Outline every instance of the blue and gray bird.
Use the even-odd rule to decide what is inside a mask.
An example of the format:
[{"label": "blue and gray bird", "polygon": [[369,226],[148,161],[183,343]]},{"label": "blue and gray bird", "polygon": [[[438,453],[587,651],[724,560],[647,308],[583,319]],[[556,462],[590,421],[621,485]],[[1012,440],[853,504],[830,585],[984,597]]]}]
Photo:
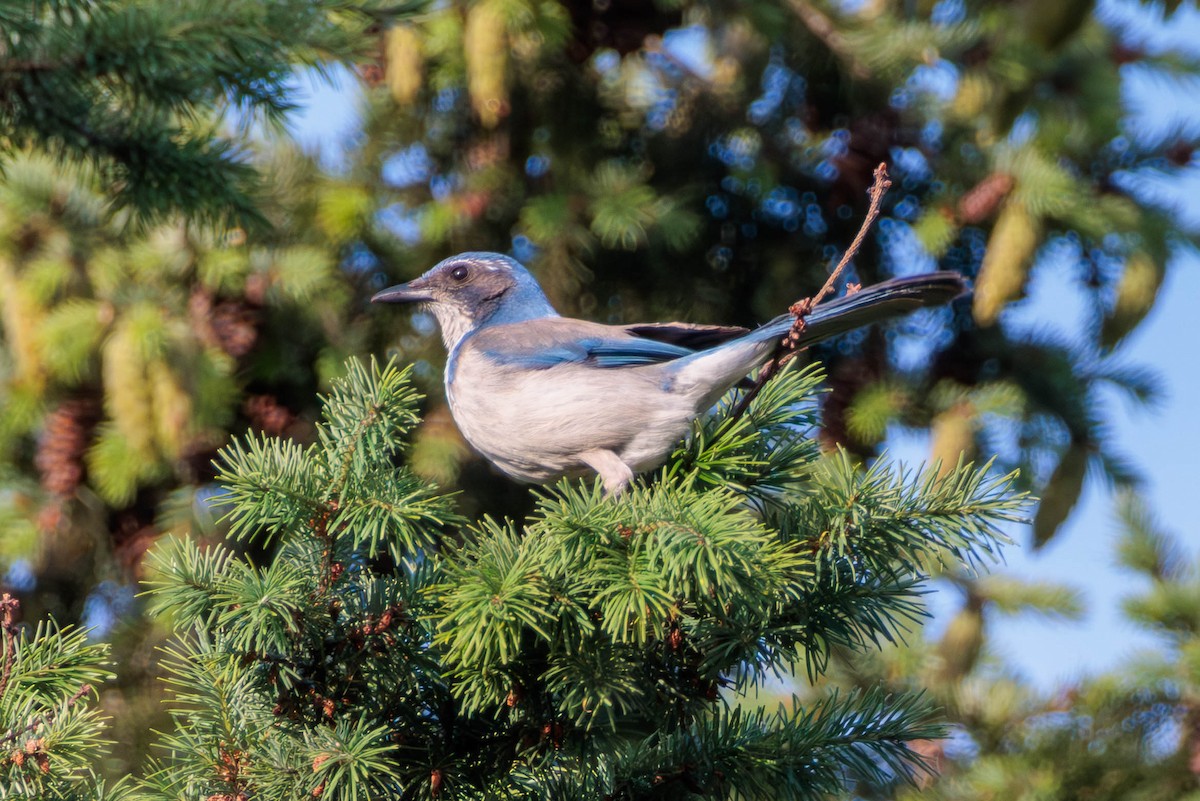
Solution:
[{"label": "blue and gray bird", "polygon": [[[468,442],[503,472],[522,482],[542,483],[597,472],[609,494],[620,493],[638,473],[658,467],[690,429],[690,423],[774,354],[782,338],[792,329],[793,317],[787,313],[756,329],[672,323],[609,325],[562,317],[552,307],[532,273],[505,255],[477,252],[449,257],[415,280],[377,292],[372,301],[421,303],[437,319],[448,354],[445,375],[446,394],[455,422]],[[887,281],[815,307],[808,315],[796,346],[803,347],[855,328],[925,306],[948,302],[965,291],[959,274],[942,272]]]}]

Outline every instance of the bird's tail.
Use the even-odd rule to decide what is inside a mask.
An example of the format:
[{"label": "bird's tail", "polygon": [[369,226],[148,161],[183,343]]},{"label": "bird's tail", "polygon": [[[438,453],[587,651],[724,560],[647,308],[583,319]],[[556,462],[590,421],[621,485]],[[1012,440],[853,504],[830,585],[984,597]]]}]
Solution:
[{"label": "bird's tail", "polygon": [[[914,276],[895,278],[870,286],[815,307],[805,318],[805,328],[796,347],[805,347],[872,323],[889,319],[925,307],[945,304],[962,295],[967,287],[963,277],[958,273],[943,271]],[[766,338],[783,337],[792,327],[793,318],[790,313],[779,316],[753,332]]]},{"label": "bird's tail", "polygon": [[[799,349],[869,324],[892,318],[920,308],[944,304],[962,295],[968,287],[960,274],[942,271],[921,275],[891,279],[819,305],[804,317],[805,326],[797,343]],[[711,386],[711,392],[704,394],[700,408],[711,406],[726,390],[770,358],[793,324],[793,316],[788,312],[735,340],[679,360],[678,382],[698,387]]]}]

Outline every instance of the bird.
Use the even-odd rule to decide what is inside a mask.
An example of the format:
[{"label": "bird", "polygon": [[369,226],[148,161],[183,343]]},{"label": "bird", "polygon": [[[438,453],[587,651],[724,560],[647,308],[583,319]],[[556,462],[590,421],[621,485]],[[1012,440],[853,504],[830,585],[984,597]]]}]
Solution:
[{"label": "bird", "polygon": [[[786,313],[755,329],[672,322],[612,326],[558,315],[532,273],[512,257],[497,253],[467,252],[444,259],[416,279],[375,293],[372,303],[416,303],[434,315],[448,354],[445,370],[445,393],[453,419],[467,442],[502,472],[522,483],[546,484],[565,478],[598,474],[607,495],[620,494],[640,474],[660,466],[689,431],[693,421],[776,353],[782,339],[793,330],[794,315]],[[925,306],[947,303],[965,291],[965,282],[957,272],[938,272],[884,281],[811,308],[793,342],[798,349],[855,328]]]}]

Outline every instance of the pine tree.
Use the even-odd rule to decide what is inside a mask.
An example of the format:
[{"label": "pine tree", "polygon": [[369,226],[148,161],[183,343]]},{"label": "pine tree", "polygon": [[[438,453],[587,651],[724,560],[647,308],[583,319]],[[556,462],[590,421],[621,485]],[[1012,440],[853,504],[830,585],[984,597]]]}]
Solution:
[{"label": "pine tree", "polygon": [[[107,215],[109,194],[157,209],[194,209],[200,218],[242,223],[250,157],[210,137],[224,88],[167,106],[137,92],[171,88],[132,79],[130,44],[154,55],[147,76],[198,75],[254,22],[239,15],[214,50],[193,39],[142,35],[165,21],[197,12],[188,5],[110,3],[81,16],[72,4],[0,4],[0,145],[7,145],[0,255],[4,350],[0,366],[0,561],[35,557],[61,574],[40,572],[27,608],[56,597],[77,614],[97,575],[115,572],[87,549],[110,540],[134,572],[142,549],[163,528],[215,534],[208,459],[228,434],[248,426],[310,442],[310,400],[347,354],[382,351],[378,327],[363,312],[362,300],[386,277],[412,276],[446,253],[469,248],[510,250],[530,262],[563,310],[602,320],[668,319],[754,323],[820,283],[823,267],[850,238],[869,168],[886,157],[898,179],[877,242],[855,260],[864,281],[929,261],[979,277],[983,299],[879,333],[851,337],[818,354],[831,365],[822,442],[869,455],[892,425],[929,427],[946,478],[960,455],[1003,450],[1043,497],[1037,540],[1044,543],[1070,513],[1089,473],[1132,483],[1137,474],[1106,438],[1100,388],[1113,384],[1142,399],[1154,396],[1155,381],[1111,356],[1154,303],[1172,249],[1194,240],[1124,177],[1146,170],[1171,173],[1192,158],[1188,128],[1151,139],[1121,123],[1119,72],[1132,63],[1173,85],[1194,72],[1195,64],[1129,37],[1109,4],[1098,17],[1089,3],[965,2],[590,4],[492,1],[436,4],[420,17],[380,26],[351,8],[310,5],[272,23],[273,37],[336,21],[381,37],[359,67],[369,85],[364,134],[344,174],[317,177],[311,161],[280,152],[256,206],[273,228],[211,227],[142,210],[154,224],[132,232]],[[230,166],[232,172],[209,185],[216,200],[103,180],[129,174],[119,152],[72,149],[65,135],[12,122],[31,119],[21,86],[45,79],[66,99],[55,110],[114,85],[140,102],[114,108],[114,131],[134,107],[182,136],[133,146],[188,143],[214,159],[180,176],[181,186]],[[461,488],[459,509],[525,516],[531,494],[497,481],[473,465],[436,397],[438,355],[419,319],[395,337],[431,400],[407,456],[413,469]],[[110,378],[119,383],[121,341],[143,357],[131,374],[223,389],[202,420],[193,413],[182,427],[126,425],[140,458],[86,456],[116,424],[103,367],[111,345]],[[1096,323],[1082,341],[1069,343],[1007,331],[1003,314],[1054,248],[1067,248]],[[1011,586],[971,583],[949,565],[964,590],[964,612],[931,671],[911,679],[905,690],[973,674],[986,656],[985,620],[1005,603],[1036,605]],[[708,475],[753,489],[776,476],[768,447],[749,457],[735,447],[681,464],[667,480]],[[111,71],[30,69],[45,53],[75,53],[93,40],[109,48]],[[48,178],[36,159],[10,153],[15,141],[94,166]],[[108,336],[138,320],[135,300],[162,313],[146,339]],[[242,52],[310,55],[305,46],[265,40]],[[686,61],[667,37],[692,36],[705,59]],[[893,357],[915,340],[932,347],[929,359],[901,362]],[[84,36],[145,12],[147,21],[96,40]],[[203,445],[180,460],[172,440],[182,434]],[[244,14],[286,14],[287,5],[235,6]],[[854,650],[860,681],[873,687],[869,664]],[[257,539],[246,547],[256,560],[276,546]],[[805,495],[815,479],[777,479]],[[938,696],[951,717],[971,714]],[[192,369],[206,359],[222,366],[212,373]]]},{"label": "pine tree", "polygon": [[317,389],[339,372],[345,355],[383,349],[382,318],[362,314],[371,276],[344,267],[354,256],[347,244],[359,229],[330,227],[327,196],[342,188],[319,173],[314,160],[282,144],[258,161],[272,188],[257,199],[272,230],[213,229],[184,218],[132,227],[105,213],[106,195],[97,174],[85,168],[65,169],[44,157],[18,156],[9,161],[0,194],[0,521],[0,581],[23,575],[4,588],[21,597],[30,618],[82,623],[89,608],[108,608],[116,628],[106,632],[121,660],[114,692],[105,693],[104,704],[119,730],[111,763],[116,776],[133,769],[144,756],[148,728],[158,725],[160,688],[154,650],[161,636],[133,598],[144,552],[163,530],[217,538],[222,531],[202,502],[214,490],[211,461],[233,431],[247,429],[311,438]]},{"label": "pine tree", "polygon": [[280,222],[273,237],[237,229],[222,232],[182,220],[131,229],[105,215],[101,180],[88,170],[63,171],[44,158],[14,158],[0,192],[0,278],[4,294],[0,323],[7,348],[0,358],[0,434],[6,467],[39,481],[13,485],[0,499],[9,530],[4,569],[16,559],[29,558],[39,579],[62,578],[58,614],[77,615],[94,573],[134,572],[152,530],[186,526],[192,499],[212,479],[209,464],[234,425],[302,434],[316,389],[341,353],[360,351],[369,342],[370,328],[345,324],[357,311],[348,299],[366,294],[359,277],[339,270],[339,241],[311,222],[316,210],[302,208],[322,186],[311,160],[280,150],[275,163],[290,161],[287,203],[263,196],[262,210]]},{"label": "pine tree", "polygon": [[104,723],[94,704],[100,684],[110,678],[105,644],[89,642],[85,631],[42,622],[32,631],[19,625],[19,602],[6,593],[0,596],[0,798],[45,801],[118,801],[130,797],[131,784],[125,781],[109,786],[95,775],[104,750]]},{"label": "pine tree", "polygon": [[[896,649],[861,675],[861,681],[884,681],[894,689],[928,683],[955,723],[956,737],[921,749],[939,765],[941,778],[924,786],[889,796],[902,800],[964,801],[983,797],[1044,799],[1052,801],[1086,798],[1107,801],[1134,798],[1149,801],[1192,801],[1200,797],[1200,688],[1195,662],[1200,651],[1200,623],[1196,600],[1200,593],[1200,565],[1182,547],[1179,539],[1163,530],[1146,503],[1131,493],[1118,500],[1122,529],[1116,556],[1143,587],[1123,601],[1127,618],[1154,636],[1155,646],[1132,656],[1120,667],[1047,690],[1034,688],[1007,664],[1003,654],[987,648],[982,626],[988,617],[1022,609],[1073,615],[1083,612],[1078,597],[1065,588],[990,581],[981,581],[973,621],[967,622],[966,612],[952,623],[937,648]],[[961,656],[971,651],[979,657],[968,665]]]},{"label": "pine tree", "polygon": [[[307,447],[280,438],[250,435],[224,450],[221,472],[233,542],[206,548],[183,538],[162,544],[151,557],[151,604],[178,632],[170,651],[175,727],[142,790],[153,799],[620,798],[821,798],[840,791],[852,773],[881,783],[911,780],[923,766],[911,745],[942,733],[935,709],[921,693],[836,692],[803,707],[755,708],[745,694],[794,666],[821,677],[835,649],[864,653],[912,632],[922,618],[923,579],[934,564],[973,568],[994,557],[1024,499],[1011,492],[1012,477],[992,478],[986,465],[915,474],[881,462],[863,472],[846,453],[823,458],[810,434],[817,371],[789,371],[769,385],[741,420],[730,420],[728,406],[702,422],[663,470],[619,497],[603,497],[598,484],[565,482],[538,492],[535,511],[521,523],[486,518],[464,525],[447,496],[413,474],[405,459],[419,401],[407,370],[355,363],[325,399],[317,443]],[[252,562],[237,545],[272,543],[274,555]]]},{"label": "pine tree", "polygon": [[225,2],[218,8],[196,0],[167,3],[78,0],[50,3],[8,0],[0,4],[0,156],[6,162],[26,148],[95,169],[116,204],[154,221],[176,212],[231,225],[261,222],[257,175],[232,139],[220,133],[220,112],[231,109],[277,124],[293,105],[292,71],[300,65],[317,66],[363,53],[366,29],[388,15],[371,3],[303,2]]}]

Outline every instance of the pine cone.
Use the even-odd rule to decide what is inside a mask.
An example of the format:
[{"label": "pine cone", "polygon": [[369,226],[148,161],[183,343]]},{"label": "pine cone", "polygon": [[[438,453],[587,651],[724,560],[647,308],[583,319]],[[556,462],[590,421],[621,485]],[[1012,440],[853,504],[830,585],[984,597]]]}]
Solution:
[{"label": "pine cone", "polygon": [[219,302],[213,307],[211,315],[211,326],[218,346],[233,358],[244,357],[254,346],[257,340],[257,314],[251,306],[241,301],[228,300]]},{"label": "pine cone", "polygon": [[1011,191],[1014,185],[1013,177],[1005,173],[996,172],[989,175],[961,197],[957,209],[957,216],[962,224],[973,225],[991,217],[1001,203]]},{"label": "pine cone", "polygon": [[243,413],[249,418],[253,426],[272,436],[280,436],[295,421],[296,415],[290,410],[281,404],[275,397],[268,395],[254,395],[247,398],[244,402],[242,408]]},{"label": "pine cone", "polygon": [[215,302],[213,296],[207,290],[199,289],[194,291],[189,299],[189,318],[199,339],[207,345],[218,347],[232,357],[239,358],[247,354],[254,346],[257,340],[258,315],[254,305],[243,300],[226,300]]},{"label": "pine cone", "polygon": [[93,398],[67,400],[46,415],[38,442],[35,465],[39,473],[42,487],[50,494],[58,498],[71,497],[82,481],[84,474],[83,458],[99,416],[99,405]]}]

